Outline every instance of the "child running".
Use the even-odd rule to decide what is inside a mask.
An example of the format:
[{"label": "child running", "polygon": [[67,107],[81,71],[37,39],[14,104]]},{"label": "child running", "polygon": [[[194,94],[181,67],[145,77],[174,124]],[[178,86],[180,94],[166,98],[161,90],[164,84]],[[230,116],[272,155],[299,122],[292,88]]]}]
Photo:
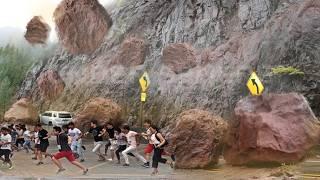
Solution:
[{"label": "child running", "polygon": [[98,127],[98,122],[96,120],[92,120],[91,123],[91,127],[89,131],[84,134],[86,135],[90,133],[93,135],[94,141],[94,147],[92,151],[94,153],[99,157],[98,161],[105,161],[106,159],[103,155],[100,150],[103,144],[103,140],[102,129],[99,125]]},{"label": "child running", "polygon": [[118,147],[116,151],[115,152],[118,162],[117,160],[117,164],[120,164],[120,152],[124,151],[125,150],[127,146],[126,137],[124,133],[122,133],[120,128],[115,128],[115,138],[117,141],[117,145]]}]

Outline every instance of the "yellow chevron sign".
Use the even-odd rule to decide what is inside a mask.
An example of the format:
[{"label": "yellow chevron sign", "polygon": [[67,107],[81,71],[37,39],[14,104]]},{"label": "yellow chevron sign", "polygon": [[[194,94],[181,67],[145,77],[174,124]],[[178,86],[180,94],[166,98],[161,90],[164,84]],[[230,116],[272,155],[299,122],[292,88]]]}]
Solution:
[{"label": "yellow chevron sign", "polygon": [[253,72],[250,77],[247,83],[247,86],[251,94],[255,96],[259,96],[262,95],[263,91],[264,91],[264,87],[262,83],[259,78],[255,72]]},{"label": "yellow chevron sign", "polygon": [[150,84],[150,80],[149,76],[147,72],[145,72],[139,80],[139,81],[141,88],[142,92],[146,92]]}]

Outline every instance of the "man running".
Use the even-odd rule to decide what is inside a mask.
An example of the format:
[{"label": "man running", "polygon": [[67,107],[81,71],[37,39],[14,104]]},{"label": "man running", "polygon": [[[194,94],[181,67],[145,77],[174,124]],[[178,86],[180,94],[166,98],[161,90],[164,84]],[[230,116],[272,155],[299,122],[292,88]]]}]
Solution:
[{"label": "man running", "polygon": [[147,120],[144,122],[144,126],[146,130],[146,132],[145,133],[141,133],[142,136],[147,140],[148,140],[148,144],[145,148],[144,150],[145,158],[147,161],[147,165],[150,166],[150,159],[151,153],[152,153],[154,148],[153,143],[151,139],[151,135],[152,135],[150,128],[151,126],[151,120]]},{"label": "man running", "polygon": [[117,140],[115,138],[115,131],[112,123],[110,122],[108,122],[103,129],[102,132],[103,135],[108,135],[110,144],[110,149],[111,159],[108,159],[108,161],[113,161],[114,159],[115,149],[117,149]]},{"label": "man running", "polygon": [[105,161],[106,159],[103,155],[100,150],[103,144],[103,138],[102,129],[99,125],[98,127],[98,122],[96,120],[92,120],[91,123],[91,127],[88,133],[87,131],[85,134],[86,135],[90,133],[93,135],[94,141],[94,147],[92,151],[94,153],[99,157],[98,161]]},{"label": "man running", "polygon": [[126,136],[128,144],[127,148],[123,151],[122,150],[122,154],[125,160],[125,164],[122,166],[129,166],[129,161],[128,154],[131,153],[137,158],[144,163],[143,166],[147,168],[149,167],[149,166],[143,156],[140,155],[137,150],[137,146],[139,146],[138,135],[140,135],[136,132],[132,131],[130,131],[130,127],[128,125],[124,125],[121,130]]},{"label": "man running", "polygon": [[39,162],[38,161],[37,165],[41,165],[45,163],[42,162],[43,156],[44,154],[46,157],[47,153],[46,152],[49,145],[49,140],[48,140],[49,138],[48,131],[47,131],[44,129],[43,129],[41,124],[37,124],[36,126],[38,130],[38,136],[40,143],[39,147],[40,151],[38,154],[38,158]]},{"label": "man running", "polygon": [[29,150],[32,150],[33,152],[33,148],[31,146],[31,133],[28,128],[25,128],[24,131],[23,135],[24,139],[24,143],[23,146],[27,153],[29,153]]},{"label": "man running", "polygon": [[88,171],[88,168],[84,167],[81,163],[77,162],[69,145],[68,139],[68,135],[65,133],[61,131],[63,130],[59,127],[53,127],[53,132],[54,134],[57,138],[57,143],[59,151],[59,152],[52,156],[52,160],[54,163],[54,164],[60,169],[56,172],[59,173],[66,170],[67,169],[64,169],[59,159],[64,158],[65,158],[72,164],[83,170],[83,175],[86,175]]},{"label": "man running", "polygon": [[68,126],[69,127],[68,134],[72,139],[71,144],[71,150],[79,155],[80,159],[80,162],[84,162],[84,156],[82,148],[82,132],[77,128],[75,128],[75,126],[73,122],[70,122]]},{"label": "man running", "polygon": [[[1,128],[1,133],[0,152],[0,156],[4,163],[10,164],[9,165],[9,169],[12,169],[13,167],[12,163],[10,159],[11,152],[11,148],[12,138],[10,134],[10,129],[9,129],[5,127]],[[4,156],[4,159],[1,157]]]}]

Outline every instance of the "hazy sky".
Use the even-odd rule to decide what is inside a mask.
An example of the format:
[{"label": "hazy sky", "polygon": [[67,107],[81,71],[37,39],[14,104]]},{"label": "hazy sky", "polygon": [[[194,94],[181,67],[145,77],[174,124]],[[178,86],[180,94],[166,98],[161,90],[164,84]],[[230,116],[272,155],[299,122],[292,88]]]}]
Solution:
[{"label": "hazy sky", "polygon": [[[54,29],[54,24],[52,19],[52,15],[57,5],[61,0],[0,0],[0,28],[3,27],[16,27],[20,28],[24,30],[29,20],[34,16],[41,16],[45,19],[47,23],[49,23],[52,29]],[[101,4],[105,5],[109,2],[115,1],[113,0],[99,0]],[[54,32],[50,38],[54,38]]]}]

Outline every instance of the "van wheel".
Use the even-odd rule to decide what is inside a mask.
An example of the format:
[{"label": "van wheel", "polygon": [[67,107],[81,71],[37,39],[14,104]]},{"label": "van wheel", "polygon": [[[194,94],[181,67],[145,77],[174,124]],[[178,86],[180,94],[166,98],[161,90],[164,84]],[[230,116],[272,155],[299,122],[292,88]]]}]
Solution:
[{"label": "van wheel", "polygon": [[52,122],[49,122],[48,125],[51,126],[53,125]]}]

